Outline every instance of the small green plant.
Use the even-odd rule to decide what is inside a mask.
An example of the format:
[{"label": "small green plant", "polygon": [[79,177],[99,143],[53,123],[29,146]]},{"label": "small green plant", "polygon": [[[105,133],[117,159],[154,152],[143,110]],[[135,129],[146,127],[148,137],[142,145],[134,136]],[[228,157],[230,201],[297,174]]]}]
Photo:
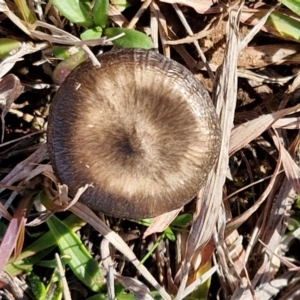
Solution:
[{"label": "small green plant", "polygon": [[139,48],[150,49],[153,47],[151,39],[143,33],[135,30],[125,28],[107,27],[108,19],[109,0],[95,0],[93,5],[89,2],[77,0],[70,0],[66,1],[56,0],[52,0],[53,5],[58,9],[60,13],[70,21],[84,27],[85,29],[80,36],[82,40],[98,39],[104,35],[109,38],[120,36],[119,38],[113,40],[112,43],[118,47],[129,48]]},{"label": "small green plant", "polygon": [[[95,0],[93,4],[89,1],[73,0],[64,1],[58,0],[52,0],[53,5],[58,9],[60,13],[70,21],[83,27],[84,28],[79,37],[83,40],[89,40],[98,39],[104,36],[108,38],[113,38],[112,43],[116,46],[123,48],[136,48],[151,49],[153,46],[151,39],[143,33],[138,31],[126,28],[108,27],[108,18],[109,0]],[[86,54],[83,50],[79,49],[77,53],[70,56],[68,53],[69,49],[62,47],[55,47],[53,50],[53,54],[58,58],[63,58],[64,60],[57,65],[53,73],[52,77],[55,84],[60,85],[72,70],[81,63],[87,59]]]}]

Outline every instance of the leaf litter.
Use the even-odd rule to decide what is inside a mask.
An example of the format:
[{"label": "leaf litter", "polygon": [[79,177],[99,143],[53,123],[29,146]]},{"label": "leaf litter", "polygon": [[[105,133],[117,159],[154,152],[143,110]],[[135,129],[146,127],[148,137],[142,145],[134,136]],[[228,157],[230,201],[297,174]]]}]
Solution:
[{"label": "leaf litter", "polygon": [[[220,157],[205,186],[199,193],[197,201],[185,210],[193,214],[193,219],[185,231],[176,231],[176,241],[174,245],[164,237],[159,244],[160,251],[155,251],[151,258],[152,264],[140,264],[141,256],[167,227],[172,226],[172,221],[178,216],[178,211],[159,217],[147,228],[97,215],[79,202],[67,209],[80,217],[103,235],[103,252],[110,258],[104,264],[111,278],[108,284],[111,298],[115,297],[113,277],[139,299],[154,299],[150,290],[156,290],[163,299],[182,299],[197,292],[201,284],[215,273],[219,279],[207,292],[207,299],[225,298],[236,299],[289,299],[296,297],[300,284],[298,273],[300,254],[293,252],[291,244],[299,245],[297,230],[289,233],[287,225],[290,219],[299,217],[299,209],[293,204],[299,191],[299,106],[297,99],[299,83],[298,47],[296,34],[287,36],[272,25],[269,16],[274,11],[295,18],[294,14],[282,6],[268,6],[261,2],[251,7],[237,1],[234,5],[220,1],[212,5],[210,1],[185,1],[165,0],[141,2],[134,14],[119,10],[111,4],[109,8],[109,18],[120,27],[134,28],[146,22],[148,13],[151,17],[144,31],[150,33],[156,49],[160,47],[165,55],[183,62],[201,78],[210,91],[220,118],[223,133]],[[2,144],[0,148],[1,184],[1,215],[10,220],[1,244],[0,266],[2,271],[14,250],[17,258],[26,242],[25,225],[31,212],[29,202],[36,201],[36,192],[47,188],[43,185],[43,177],[51,178],[55,187],[58,183],[49,164],[44,132],[47,125],[47,106],[55,89],[47,88],[39,96],[47,101],[39,101],[39,107],[34,103],[23,103],[33,116],[30,122],[12,119],[13,111],[21,113],[23,108],[18,107],[27,93],[35,93],[25,85],[52,84],[47,76],[58,62],[46,52],[56,44],[82,47],[93,61],[97,63],[94,53],[88,46],[104,46],[110,45],[105,38],[82,42],[76,35],[76,30],[50,4],[46,6],[28,1],[30,7],[35,7],[34,24],[16,14],[10,2],[0,0],[1,20],[16,27],[6,32],[0,23],[1,37],[5,38],[13,36],[22,42],[21,47],[0,62],[0,78],[2,129]],[[30,69],[29,57],[36,61],[35,53],[44,58],[39,72],[44,72],[43,76]],[[135,231],[141,233],[127,244],[120,236]],[[128,260],[125,264],[129,270],[124,275],[120,256]],[[24,78],[20,69],[23,61],[29,68]],[[214,265],[208,272],[204,272],[203,266],[212,260]],[[21,290],[14,288],[15,281],[6,284],[19,295]],[[95,244],[91,234],[89,242],[96,257]],[[43,119],[38,125],[33,122],[37,116]],[[130,263],[137,267],[138,273],[129,268]],[[0,277],[1,282],[7,282],[4,272]],[[24,145],[29,149],[27,153],[20,151]],[[220,296],[215,290],[216,283],[221,292]],[[249,102],[239,98],[240,92]],[[109,244],[119,251],[110,251]],[[174,264],[174,257],[180,258]]]}]

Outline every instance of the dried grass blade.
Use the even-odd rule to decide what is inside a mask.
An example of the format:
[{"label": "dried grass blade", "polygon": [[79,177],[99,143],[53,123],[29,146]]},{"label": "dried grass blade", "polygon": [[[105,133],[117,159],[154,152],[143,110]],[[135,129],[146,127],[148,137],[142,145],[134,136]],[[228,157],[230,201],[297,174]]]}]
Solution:
[{"label": "dried grass blade", "polygon": [[26,26],[25,26],[23,21],[19,18],[11,11],[7,5],[4,0],[0,0],[0,12],[2,12],[20,29],[25,33],[32,38],[33,38],[30,32]]},{"label": "dried grass blade", "polygon": [[[289,152],[284,148],[282,144],[277,144],[276,146],[281,149],[281,156],[283,167],[285,171],[285,174],[287,178],[291,184],[294,190],[299,194],[300,192],[300,168],[291,156]],[[299,142],[299,136],[298,138],[298,144]]]},{"label": "dried grass blade", "polygon": [[213,97],[217,106],[217,112],[220,116],[221,120],[221,127],[223,131],[220,156],[217,164],[215,168],[210,174],[206,185],[199,194],[198,204],[191,230],[187,242],[185,259],[182,266],[181,271],[183,275],[182,279],[176,299],[181,299],[185,293],[186,276],[189,273],[190,263],[196,248],[202,249],[210,239],[213,233],[221,205],[222,201],[222,191],[225,180],[225,176],[228,163],[228,155],[230,134],[233,126],[234,115],[236,103],[237,87],[237,77],[238,37],[238,18],[233,15],[232,10],[229,10],[229,16],[227,28],[227,41],[223,64],[216,82],[216,86]]},{"label": "dried grass blade", "polygon": [[[38,163],[47,158],[48,155],[47,150],[46,144],[42,144],[36,151],[27,158],[15,166],[7,176],[3,179],[1,183],[5,185],[11,185],[30,176],[31,172],[35,169]],[[0,188],[0,192],[1,192],[5,189],[4,188]]]},{"label": "dried grass blade", "polygon": [[148,236],[152,234],[157,232],[161,232],[165,230],[172,222],[177,216],[181,210],[183,208],[179,208],[179,209],[166,213],[154,218],[153,222],[150,225],[146,230],[144,233],[143,238],[144,239]]},{"label": "dried grass blade", "polygon": [[296,105],[296,106],[278,111],[273,113],[261,116],[255,119],[242,124],[234,128],[232,131],[230,142],[229,153],[231,155],[239,150],[248,144],[253,140],[260,135],[266,130],[274,123],[281,118],[292,112],[298,112],[300,109],[300,104]]},{"label": "dried grass blade", "polygon": [[270,15],[274,10],[280,6],[280,4],[277,4],[277,5],[273,7],[266,12],[266,13],[257,23],[251,30],[244,39],[240,42],[239,47],[239,52],[247,46],[248,44],[259,31],[260,31]]},{"label": "dried grass blade", "polygon": [[228,230],[237,228],[251,216],[260,206],[265,200],[269,194],[272,189],[277,176],[280,170],[281,164],[281,156],[279,152],[279,159],[278,159],[276,167],[269,183],[267,187],[259,198],[252,207],[239,216],[233,219],[227,223],[227,228]]},{"label": "dried grass blade", "polygon": [[118,274],[115,274],[116,279],[127,289],[131,291],[133,293],[136,300],[153,300],[155,299],[151,296],[150,291],[147,287],[147,286],[142,283],[136,279],[129,277],[122,276]]},{"label": "dried grass blade", "polygon": [[104,223],[87,207],[81,203],[77,202],[76,204],[69,209],[78,216],[87,222],[102,234],[104,235],[106,239],[127,257],[131,262],[141,273],[149,282],[160,294],[164,298],[162,299],[171,300],[171,298],[165,290],[159,284],[156,280],[150,273],[146,267],[140,263],[135,255],[132,251],[119,235],[118,235],[113,231]]}]

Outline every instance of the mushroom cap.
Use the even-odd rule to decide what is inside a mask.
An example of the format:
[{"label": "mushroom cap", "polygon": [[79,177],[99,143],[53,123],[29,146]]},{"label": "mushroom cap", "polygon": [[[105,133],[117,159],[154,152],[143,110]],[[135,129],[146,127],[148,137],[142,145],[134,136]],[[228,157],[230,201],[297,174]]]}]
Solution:
[{"label": "mushroom cap", "polygon": [[48,130],[48,143],[50,156],[54,170],[61,182],[67,184],[73,197],[78,189],[87,184],[93,184],[83,193],[79,201],[110,216],[138,219],[155,216],[179,208],[194,198],[207,179],[209,173],[214,164],[219,153],[221,135],[217,116],[209,95],[202,85],[188,69],[156,52],[138,49],[121,49],[103,54],[98,57],[101,64],[100,68],[94,67],[91,62],[84,62],[71,73],[63,83],[55,96],[50,110]]}]

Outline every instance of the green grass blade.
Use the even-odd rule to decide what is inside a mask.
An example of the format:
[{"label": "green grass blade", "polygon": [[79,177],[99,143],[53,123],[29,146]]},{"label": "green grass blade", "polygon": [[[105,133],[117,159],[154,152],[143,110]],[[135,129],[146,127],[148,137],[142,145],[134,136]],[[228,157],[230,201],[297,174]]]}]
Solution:
[{"label": "green grass blade", "polygon": [[278,0],[279,2],[283,4],[296,14],[299,16],[300,16],[300,0]]},{"label": "green grass blade", "polygon": [[57,244],[61,252],[61,256],[68,256],[72,259],[67,263],[79,280],[81,280],[85,284],[92,290],[96,292],[100,292],[104,287],[104,279],[100,269],[97,263],[91,256],[80,240],[77,235],[70,230],[68,226],[66,226],[64,222],[60,221],[57,217],[53,216],[46,221],[51,231],[55,237]]},{"label": "green grass blade", "polygon": [[300,42],[300,21],[290,17],[284,14],[276,12],[273,12],[269,17],[267,21],[266,26],[270,25],[276,30],[274,31],[270,30],[269,32],[274,34],[277,35],[293,40]]},{"label": "green grass blade", "polygon": [[[15,261],[11,258],[8,263],[5,267],[5,271],[9,273],[12,277],[20,274],[31,269],[33,265],[40,261],[40,260],[53,250],[56,245],[56,240],[52,233],[49,231],[42,236],[23,250],[19,257],[17,261]],[[85,223],[80,218],[73,214],[72,214],[63,221],[74,232],[80,229]]]}]

